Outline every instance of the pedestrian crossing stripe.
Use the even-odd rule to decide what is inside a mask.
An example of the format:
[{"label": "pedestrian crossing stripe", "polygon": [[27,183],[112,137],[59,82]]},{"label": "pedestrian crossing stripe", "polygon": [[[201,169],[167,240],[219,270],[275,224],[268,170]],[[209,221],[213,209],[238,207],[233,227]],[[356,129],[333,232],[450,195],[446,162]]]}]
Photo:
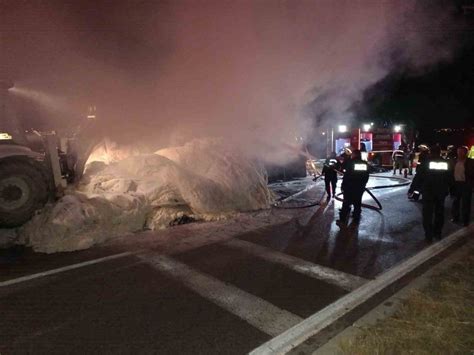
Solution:
[{"label": "pedestrian crossing stripe", "polygon": [[430,162],[429,165],[429,169],[432,170],[448,170],[448,166],[447,162]]},{"label": "pedestrian crossing stripe", "polygon": [[239,249],[257,257],[261,258],[270,262],[282,265],[294,271],[326,282],[337,286],[346,290],[351,291],[359,287],[368,281],[361,277],[349,274],[309,262],[276,250],[258,245],[253,243],[238,239],[233,239],[224,244],[233,248]]},{"label": "pedestrian crossing stripe", "polygon": [[365,164],[354,164],[354,170],[357,171],[367,171],[367,165]]},{"label": "pedestrian crossing stripe", "polygon": [[244,291],[230,284],[221,281],[209,275],[205,274],[193,269],[185,264],[167,256],[154,254],[149,252],[136,255],[141,259],[154,268],[178,281],[179,281],[202,297],[244,320],[256,328],[273,337],[300,323],[303,319],[295,314],[280,308],[258,297]]}]

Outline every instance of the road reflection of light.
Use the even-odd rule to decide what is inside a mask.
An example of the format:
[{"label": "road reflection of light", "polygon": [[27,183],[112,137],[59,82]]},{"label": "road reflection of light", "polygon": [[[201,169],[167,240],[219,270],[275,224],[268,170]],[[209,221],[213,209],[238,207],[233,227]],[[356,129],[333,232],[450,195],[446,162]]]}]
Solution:
[{"label": "road reflection of light", "polygon": [[366,230],[362,229],[359,228],[359,240],[361,241],[365,240],[366,241],[374,241],[379,243],[381,242],[387,244],[392,244],[394,245],[399,244],[393,238],[385,236],[377,236]]},{"label": "road reflection of light", "polygon": [[337,225],[335,221],[334,220],[331,224],[330,230],[329,232],[331,236],[332,237],[333,237],[340,231],[340,227],[338,226]]},{"label": "road reflection of light", "polygon": [[[365,209],[363,209],[361,220],[357,228],[359,241],[367,241],[394,245],[400,244],[389,235],[382,230],[382,220],[383,216],[376,212]],[[331,241],[330,243],[333,247],[333,240],[337,234],[341,232],[341,228],[336,224],[337,214],[336,217],[332,222],[329,231]],[[342,203],[338,201],[334,204],[337,212]],[[350,227],[346,227],[348,232],[349,230],[354,229],[354,225]],[[348,222],[351,223],[351,217]]]}]

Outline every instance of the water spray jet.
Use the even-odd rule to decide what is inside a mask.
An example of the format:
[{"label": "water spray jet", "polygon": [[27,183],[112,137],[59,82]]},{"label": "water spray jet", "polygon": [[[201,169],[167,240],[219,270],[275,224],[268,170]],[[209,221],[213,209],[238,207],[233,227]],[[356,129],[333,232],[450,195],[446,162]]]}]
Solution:
[{"label": "water spray jet", "polygon": [[13,94],[19,97],[29,100],[38,104],[42,107],[46,109],[51,111],[55,111],[63,113],[68,113],[72,111],[69,106],[65,101],[65,100],[58,97],[39,90],[31,89],[20,86],[12,86],[8,91]]}]

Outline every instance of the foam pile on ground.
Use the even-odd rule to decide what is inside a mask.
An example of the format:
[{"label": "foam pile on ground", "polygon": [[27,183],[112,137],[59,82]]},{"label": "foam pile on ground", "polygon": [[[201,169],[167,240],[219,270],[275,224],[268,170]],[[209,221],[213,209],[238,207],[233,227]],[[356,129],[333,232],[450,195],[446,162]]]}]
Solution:
[{"label": "foam pile on ground", "polygon": [[174,221],[189,217],[200,220],[211,220],[223,218],[239,212],[268,208],[273,199],[272,193],[268,190],[265,169],[257,163],[224,146],[220,140],[195,140],[181,147],[167,148],[151,154],[139,154],[135,152],[128,154],[113,151],[109,148],[104,152],[103,147],[92,155],[88,163],[83,180],[76,191],[71,191],[57,203],[46,207],[41,214],[37,215],[20,231],[23,241],[37,251],[46,252],[66,251],[83,249],[109,238],[145,229],[157,229],[167,227]]}]

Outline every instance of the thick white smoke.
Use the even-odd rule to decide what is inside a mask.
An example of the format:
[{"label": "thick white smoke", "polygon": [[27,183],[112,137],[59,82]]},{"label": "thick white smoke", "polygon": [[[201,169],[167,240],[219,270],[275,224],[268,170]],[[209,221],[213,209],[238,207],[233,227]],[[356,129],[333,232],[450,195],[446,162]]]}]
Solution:
[{"label": "thick white smoke", "polygon": [[[182,0],[168,3],[145,1],[140,5],[130,2],[114,3],[99,1],[77,9],[79,5],[29,4],[5,6],[3,33],[11,34],[8,25],[24,30],[28,35],[16,40],[6,40],[10,66],[25,86],[67,97],[75,114],[91,104],[97,105],[103,133],[127,143],[146,140],[157,148],[186,142],[195,137],[219,136],[264,158],[275,160],[285,159],[294,154],[284,143],[294,143],[297,136],[312,140],[315,126],[346,121],[352,118],[350,106],[361,97],[365,89],[401,67],[419,70],[450,57],[453,48],[447,39],[452,25],[451,8],[439,5],[437,1],[393,0],[365,1],[265,0]],[[54,125],[66,122],[63,116],[52,121]],[[14,45],[20,40],[26,40],[22,46]]]}]

